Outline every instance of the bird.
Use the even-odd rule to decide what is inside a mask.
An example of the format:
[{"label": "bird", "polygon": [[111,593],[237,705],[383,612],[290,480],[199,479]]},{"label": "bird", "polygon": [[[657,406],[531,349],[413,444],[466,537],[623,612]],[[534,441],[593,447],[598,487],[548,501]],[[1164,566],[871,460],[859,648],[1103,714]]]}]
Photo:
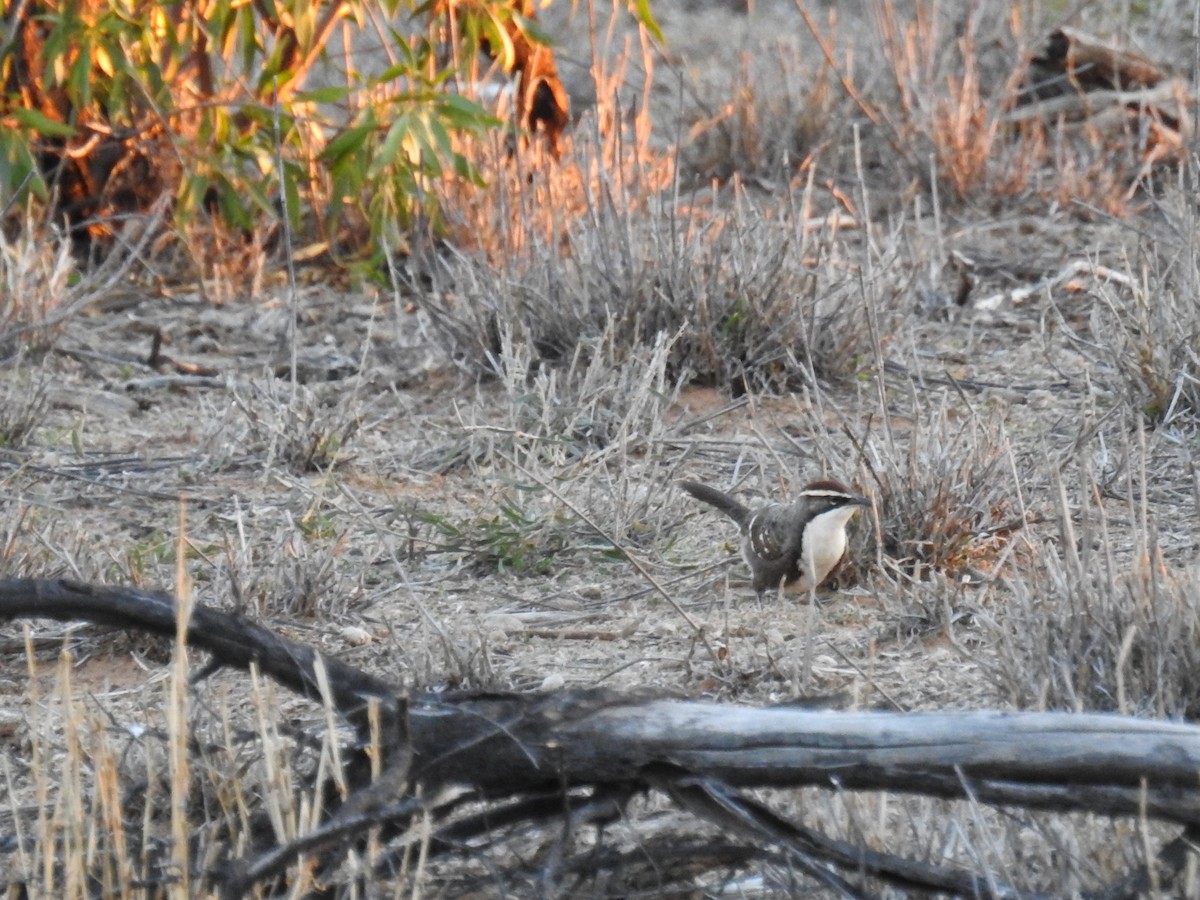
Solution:
[{"label": "bird", "polygon": [[728,494],[700,482],[683,480],[678,483],[689,494],[723,512],[736,523],[742,536],[741,552],[751,571],[753,588],[760,595],[781,585],[800,592],[811,592],[821,587],[844,558],[847,547],[846,525],[860,507],[870,507],[871,501],[836,480],[817,480],[806,485],[791,503],[769,503],[753,510]]}]

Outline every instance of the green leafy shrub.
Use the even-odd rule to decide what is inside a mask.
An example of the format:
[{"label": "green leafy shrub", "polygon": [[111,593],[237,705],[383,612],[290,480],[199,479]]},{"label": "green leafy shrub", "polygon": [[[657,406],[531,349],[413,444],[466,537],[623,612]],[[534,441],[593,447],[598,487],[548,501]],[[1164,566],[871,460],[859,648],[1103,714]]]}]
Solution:
[{"label": "green leafy shrub", "polygon": [[[400,242],[403,230],[419,217],[437,219],[430,183],[443,178],[478,179],[475,169],[455,143],[460,134],[480,134],[502,123],[451,86],[459,70],[440,53],[437,29],[376,29],[387,62],[367,65],[358,50],[367,33],[354,25],[403,14],[438,16],[445,7],[385,0],[377,11],[365,1],[280,0],[267,4],[210,3],[133,4],[118,0],[41,0],[21,5],[4,0],[3,19],[13,39],[0,47],[0,122],[0,206],[7,209],[37,200],[92,235],[107,233],[121,215],[147,210],[163,193],[172,197],[175,220],[184,225],[207,215],[243,232],[285,218],[294,233],[311,220],[317,233],[305,235],[334,251],[350,245],[368,257]],[[527,27],[508,3],[456,4],[464,48],[454,59],[473,60],[480,47],[492,48],[503,64],[508,31]],[[325,54],[331,40],[342,28],[351,53]]]}]

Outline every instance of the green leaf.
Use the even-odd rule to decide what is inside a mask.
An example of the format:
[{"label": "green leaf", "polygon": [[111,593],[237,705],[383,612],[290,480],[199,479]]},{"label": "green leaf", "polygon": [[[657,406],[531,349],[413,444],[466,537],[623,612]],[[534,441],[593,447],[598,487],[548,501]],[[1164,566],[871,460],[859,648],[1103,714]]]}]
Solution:
[{"label": "green leaf", "polygon": [[30,73],[37,82],[39,74],[43,82],[48,86],[57,86],[59,82],[56,76],[57,70],[57,62],[66,54],[70,38],[65,25],[60,22],[51,30],[42,47],[42,67],[40,73]]},{"label": "green leaf", "polygon": [[320,154],[320,158],[331,164],[336,164],[349,154],[361,150],[367,139],[375,129],[375,123],[372,119],[350,128],[337,135],[325,148]]},{"label": "green leaf", "polygon": [[74,136],[76,132],[72,126],[54,120],[37,110],[26,108],[16,108],[10,113],[18,123],[44,136],[65,138]]},{"label": "green leaf", "polygon": [[436,146],[438,159],[443,161],[450,160],[454,157],[453,143],[450,136],[439,116],[434,115],[426,118],[426,126],[431,137]]},{"label": "green leaf", "polygon": [[488,128],[499,127],[504,124],[501,120],[492,115],[481,105],[459,94],[448,93],[441,96],[438,102],[438,113],[453,128],[474,133],[480,132]]},{"label": "green leaf", "polygon": [[653,15],[650,9],[649,0],[634,0],[635,17],[660,43],[665,44],[666,42],[660,27]]},{"label": "green leaf", "polygon": [[312,47],[316,33],[316,10],[313,4],[303,0],[292,0],[292,16],[297,44],[301,55],[306,55]]},{"label": "green leaf", "polygon": [[515,64],[515,49],[503,23],[492,8],[488,7],[485,11],[481,24],[483,36],[487,38],[491,47],[491,51],[505,72],[511,72]]},{"label": "green leaf", "polygon": [[367,179],[377,178],[384,170],[392,165],[402,146],[405,136],[409,133],[410,120],[407,115],[399,115],[391,125],[379,150],[374,156],[367,171]]},{"label": "green leaf", "polygon": [[[255,67],[255,59],[259,52],[261,46],[259,41],[254,14],[251,7],[248,3],[239,10],[236,41],[241,60],[241,65],[244,70],[252,72]],[[227,51],[224,55],[227,59],[231,54]]]},{"label": "green leaf", "polygon": [[394,74],[381,76],[381,80],[390,80],[397,77],[415,73],[420,67],[430,49],[426,40],[420,40],[416,51],[410,42],[410,38],[393,28],[391,29],[392,43],[397,53],[402,57],[399,62],[386,71]]},{"label": "green leaf", "polygon": [[383,84],[394,80],[400,78],[408,77],[412,72],[414,65],[405,59],[386,68],[373,82],[377,84]]},{"label": "green leaf", "polygon": [[203,201],[209,186],[209,179],[199,174],[194,174],[182,182],[176,205],[176,214],[181,218],[186,218],[195,214]]},{"label": "green leaf", "polygon": [[92,62],[91,45],[85,44],[80,50],[76,59],[71,68],[68,86],[73,99],[76,112],[90,105],[91,101],[92,71]]},{"label": "green leaf", "polygon": [[223,44],[228,36],[231,28],[235,25],[235,17],[232,0],[216,0],[204,24],[214,44]]},{"label": "green leaf", "polygon": [[310,103],[336,103],[342,101],[351,93],[351,89],[345,86],[328,86],[298,93],[294,96],[296,101]]},{"label": "green leaf", "polygon": [[461,179],[477,186],[482,187],[485,183],[482,178],[474,168],[469,160],[463,154],[455,153],[453,161],[453,166],[456,176]]},{"label": "green leaf", "polygon": [[288,165],[284,167],[282,178],[287,217],[290,225],[293,230],[299,229],[301,222],[301,200],[299,186],[300,175],[295,166]]},{"label": "green leaf", "polygon": [[48,196],[46,185],[35,163],[27,138],[14,129],[0,129],[0,208],[19,201],[31,190],[39,199],[46,200]]},{"label": "green leaf", "polygon": [[247,230],[251,228],[253,223],[247,209],[241,201],[238,193],[230,184],[225,183],[218,190],[218,204],[224,221],[235,227]]},{"label": "green leaf", "polygon": [[[440,149],[430,127],[430,123],[427,117],[420,117],[413,120],[413,127],[410,133],[411,139],[416,145],[417,154],[416,158],[420,171],[429,176],[439,177],[442,173]],[[413,154],[413,148],[409,147],[410,159]]]},{"label": "green leaf", "polygon": [[522,33],[536,43],[544,45],[549,45],[553,43],[552,37],[540,27],[540,23],[536,19],[528,18],[513,11],[512,18]]},{"label": "green leaf", "polygon": [[414,7],[412,12],[414,17],[422,17],[427,15],[436,8],[440,0],[425,0]]}]

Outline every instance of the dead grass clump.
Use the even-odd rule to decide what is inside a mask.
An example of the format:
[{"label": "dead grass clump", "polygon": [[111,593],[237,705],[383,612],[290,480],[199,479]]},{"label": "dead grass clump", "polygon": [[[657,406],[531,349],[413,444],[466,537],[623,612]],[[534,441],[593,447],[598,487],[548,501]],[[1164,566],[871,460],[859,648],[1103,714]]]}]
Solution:
[{"label": "dead grass clump", "polygon": [[702,185],[715,181],[722,184],[735,175],[769,185],[779,178],[786,179],[823,145],[833,127],[845,120],[849,101],[832,85],[833,75],[828,66],[803,66],[798,48],[778,42],[768,53],[742,54],[731,83],[696,88],[694,100],[696,110],[680,153],[680,180],[686,185]]},{"label": "dead grass clump", "polygon": [[[1025,73],[1020,52],[1012,48],[1022,42],[1019,16],[1006,21],[988,8],[943,7],[937,3],[919,2],[902,10],[891,0],[873,2],[875,51],[882,56],[884,78],[856,90],[856,101],[894,153],[894,158],[907,166],[911,177],[927,180],[930,159],[934,160],[936,177],[956,200],[991,193],[1007,195],[1023,191],[1022,165],[1011,166],[1010,151],[1017,148],[1019,159],[1027,148],[1010,146],[1008,127],[1003,122],[1004,113],[1013,105]],[[827,55],[832,55],[832,38],[823,38]],[[864,70],[871,79],[880,73],[878,66]],[[996,48],[1009,48],[1007,56]]]},{"label": "dead grass clump", "polygon": [[634,116],[625,109],[631,101],[625,75],[634,54],[627,47],[614,62],[597,64],[596,104],[574,130],[560,161],[552,165],[536,153],[508,155],[498,141],[480,147],[487,188],[466,185],[443,205],[461,218],[449,228],[464,253],[431,261],[419,253],[409,265],[432,282],[433,290],[418,288],[417,295],[446,351],[475,374],[496,375],[503,331],[531,349],[534,367],[602,365],[616,370],[666,337],[673,341],[667,379],[728,387],[736,392],[785,389],[818,377],[843,378],[854,373],[862,357],[864,335],[861,288],[837,246],[808,238],[794,209],[780,218],[765,215],[738,194],[731,210],[715,213],[664,195],[673,174],[670,160],[651,148],[648,109],[654,58],[642,31],[640,62],[643,76]]},{"label": "dead grass clump", "polygon": [[1169,425],[1189,421],[1195,424],[1200,418],[1200,313],[1193,291],[1200,283],[1187,288],[1162,282],[1156,288],[1144,283],[1133,288],[1132,296],[1119,297],[1107,285],[1101,294],[1103,301],[1093,313],[1092,330],[1100,339],[1101,351],[1116,373],[1115,391],[1119,398],[1154,424]]},{"label": "dead grass clump", "polygon": [[1016,530],[1025,526],[1027,515],[1018,486],[1013,481],[1012,452],[1004,426],[1004,413],[984,414],[943,404],[914,416],[905,436],[894,426],[886,428],[883,439],[864,442],[865,460],[877,485],[880,539],[887,566],[903,580],[923,579],[936,570],[954,576],[992,574]]},{"label": "dead grass clump", "polygon": [[[44,715],[23,729],[24,750],[0,755],[10,799],[0,811],[0,823],[13,842],[3,850],[8,887],[23,896],[77,898],[138,896],[145,893],[189,895],[188,884],[202,872],[221,867],[233,834],[250,841],[286,839],[312,827],[322,813],[322,790],[307,791],[301,786],[326,781],[313,778],[322,756],[337,761],[340,753],[329,738],[306,734],[301,726],[280,726],[281,699],[271,685],[251,676],[251,689],[231,690],[227,683],[188,697],[171,682],[180,673],[139,689],[145,717],[127,707],[116,714],[96,704],[130,689],[78,684],[110,663],[97,654],[85,666],[69,651],[62,651],[52,673],[28,641],[31,686],[53,680],[50,690],[35,691]],[[162,727],[162,705],[168,707],[169,732]],[[112,674],[120,679],[123,663],[114,658]],[[309,705],[307,714],[315,726],[322,717]]]},{"label": "dead grass clump", "polygon": [[[618,202],[623,217],[645,209],[652,199],[671,184],[674,173],[672,157],[655,148],[649,102],[654,83],[656,53],[653,40],[642,23],[636,24],[636,37],[616,25],[629,22],[628,10],[614,2],[609,28],[603,36],[593,33],[591,79],[584,92],[594,94],[594,104],[581,103],[575,111],[579,121],[556,142],[560,152],[551,154],[543,141],[492,131],[480,137],[457,135],[456,145],[473,165],[477,178],[446,178],[429,187],[438,194],[443,230],[452,245],[467,248],[494,266],[534,253],[536,247],[561,248],[570,233],[595,216],[599,204]],[[502,89],[498,116],[509,117]]]},{"label": "dead grass clump", "polygon": [[72,305],[72,286],[79,278],[70,241],[61,237],[50,237],[31,220],[27,220],[16,236],[11,238],[0,230],[0,355],[7,355],[15,349],[14,342]]},{"label": "dead grass clump", "polygon": [[1117,375],[1110,386],[1118,398],[1153,424],[1166,425],[1200,422],[1200,284],[1200,251],[1196,239],[1200,223],[1187,182],[1198,183],[1200,175],[1194,166],[1181,173],[1180,187],[1169,194],[1162,207],[1167,217],[1167,233],[1158,240],[1146,240],[1141,272],[1130,271],[1126,290],[1110,282],[1100,286],[1100,302],[1094,308],[1091,323],[1092,338],[1087,345],[1105,369]]},{"label": "dead grass clump", "polygon": [[[614,354],[609,333],[587,354],[581,348],[564,369],[535,365],[531,349],[506,330],[494,365],[501,375],[497,382],[480,386],[478,400],[459,409],[460,428],[454,435],[455,450],[437,453],[471,469],[473,483],[494,486],[486,499],[463,511],[417,506],[403,512],[412,541],[426,552],[457,556],[460,564],[475,571],[546,575],[560,571],[573,560],[616,553],[616,544],[653,542],[664,514],[659,493],[628,473],[647,469],[667,429],[666,410],[678,391],[665,375],[673,341],[663,335],[653,348],[631,350],[627,361],[614,369],[605,363]],[[650,475],[666,484],[668,475]],[[496,472],[509,473],[497,481]]]},{"label": "dead grass clump", "polygon": [[[912,178],[925,182],[935,179],[947,200],[970,201],[991,198],[1020,198],[1089,217],[1097,209],[1116,216],[1129,215],[1136,190],[1155,165],[1178,155],[1187,120],[1186,103],[1164,90],[1152,101],[1123,103],[1082,93],[1063,98],[1040,100],[1038,75],[1030,68],[1046,39],[1042,34],[1029,35],[1021,10],[1010,4],[955,6],[922,0],[910,6],[887,0],[872,3],[874,46],[840,50],[838,42],[848,36],[819,30],[802,4],[800,9],[827,59],[872,127],[870,134]],[[886,77],[877,79],[878,67],[866,67],[862,78],[853,70],[854,51],[881,55]]]},{"label": "dead grass clump", "polygon": [[299,618],[307,621],[317,618],[336,622],[354,592],[339,579],[343,572],[337,564],[348,540],[345,527],[339,531],[334,518],[320,510],[315,501],[296,522],[289,521],[276,531],[274,552],[269,552],[241,589],[253,588],[252,595],[260,600],[258,608],[273,615]]},{"label": "dead grass clump", "polygon": [[[873,300],[887,316],[887,297],[868,297],[836,242],[807,249],[792,220],[766,217],[742,203],[732,212],[713,217],[695,211],[687,218],[667,217],[640,228],[610,206],[589,225],[572,233],[569,256],[547,251],[497,271],[461,257],[453,262],[442,290],[423,301],[439,338],[450,354],[476,373],[498,374],[501,328],[512,328],[513,340],[529,346],[535,366],[624,365],[668,335],[672,340],[667,376],[670,381],[720,386],[733,392],[786,390],[820,379],[839,380],[855,375],[870,350],[865,306]],[[865,291],[883,295],[883,286],[869,283]]]},{"label": "dead grass clump", "polygon": [[[252,300],[260,297],[273,269],[276,280],[286,258],[282,242],[293,237],[286,229],[265,219],[253,229],[233,229],[219,219],[201,214],[177,225],[178,241],[166,247],[156,260],[156,265],[174,280],[194,283],[206,301],[218,305]],[[294,247],[291,256],[314,253],[312,247]],[[365,243],[367,235],[356,235]]]},{"label": "dead grass clump", "polygon": [[297,475],[326,471],[338,463],[359,426],[359,406],[352,397],[347,399],[343,392],[314,390],[306,386],[269,378],[252,383],[247,390],[233,390],[233,403],[245,417],[245,427],[237,442],[239,451],[263,452],[266,470],[280,464]]},{"label": "dead grass clump", "polygon": [[[1008,579],[1003,605],[997,610],[995,626],[999,640],[992,672],[1007,700],[1020,708],[1104,711],[1193,720],[1200,716],[1200,688],[1194,675],[1200,665],[1200,571],[1194,566],[1169,568],[1149,532],[1140,532],[1133,547],[1117,547],[1103,506],[1092,506],[1092,490],[1082,490],[1077,510],[1068,510],[1063,497],[1058,539],[1034,544],[1032,557],[1035,565]],[[1135,522],[1141,519],[1141,510],[1128,511]]]},{"label": "dead grass clump", "polygon": [[[473,455],[475,459],[502,462],[505,456],[518,465],[536,470],[581,462],[613,447],[627,452],[631,443],[654,437],[661,430],[664,411],[677,390],[668,371],[676,337],[660,331],[649,346],[620,347],[614,324],[610,322],[604,332],[591,339],[580,339],[561,368],[545,364],[528,341],[521,341],[514,332],[504,327],[500,337],[500,352],[490,359],[508,403],[501,404],[500,435],[511,435],[515,441],[495,443],[496,430],[488,429],[487,453]],[[474,422],[463,422],[468,430],[479,429]]]},{"label": "dead grass clump", "polygon": [[44,372],[36,377],[28,370],[18,365],[13,375],[0,380],[0,450],[20,450],[36,427],[43,422],[48,400],[48,377]]},{"label": "dead grass clump", "polygon": [[70,238],[27,217],[15,237],[10,238],[0,229],[0,359],[10,355],[21,346],[50,345],[64,323],[85,310],[110,297],[127,283],[136,264],[143,264],[146,250],[161,228],[162,209],[151,215],[129,219],[107,256],[86,271],[80,271]]}]

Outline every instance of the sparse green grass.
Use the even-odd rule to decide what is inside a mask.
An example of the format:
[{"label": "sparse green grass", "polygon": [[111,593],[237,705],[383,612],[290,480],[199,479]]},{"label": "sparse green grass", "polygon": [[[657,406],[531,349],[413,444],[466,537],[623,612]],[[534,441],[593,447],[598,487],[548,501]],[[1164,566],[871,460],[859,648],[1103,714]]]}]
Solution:
[{"label": "sparse green grass", "polygon": [[484,512],[469,520],[457,522],[431,512],[419,515],[428,526],[429,534],[425,541],[441,552],[462,556],[469,571],[477,574],[487,570],[522,576],[547,576],[562,562],[561,556],[566,550],[566,542],[569,532],[557,521],[557,529],[535,514],[519,508],[511,502],[500,501],[496,512]]}]

